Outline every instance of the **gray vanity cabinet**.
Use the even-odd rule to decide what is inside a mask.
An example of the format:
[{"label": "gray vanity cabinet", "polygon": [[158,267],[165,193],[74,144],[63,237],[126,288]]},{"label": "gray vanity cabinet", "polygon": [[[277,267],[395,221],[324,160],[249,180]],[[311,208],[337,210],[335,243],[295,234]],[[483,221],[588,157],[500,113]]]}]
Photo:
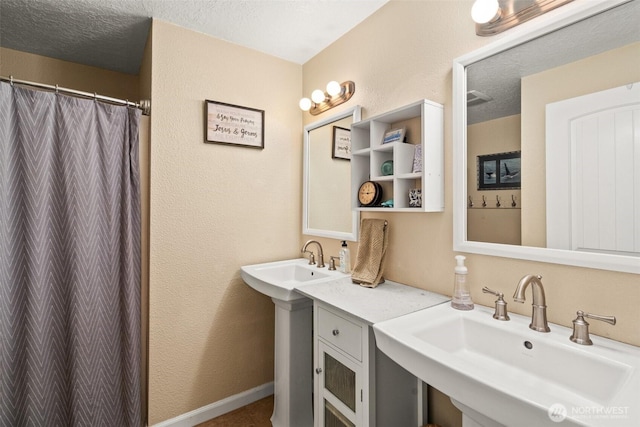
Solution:
[{"label": "gray vanity cabinet", "polygon": [[314,427],[367,427],[396,425],[401,426],[417,426],[420,417],[417,395],[418,384],[417,379],[377,350],[371,325],[357,318],[323,303],[314,302],[314,366],[315,374],[314,389]]}]

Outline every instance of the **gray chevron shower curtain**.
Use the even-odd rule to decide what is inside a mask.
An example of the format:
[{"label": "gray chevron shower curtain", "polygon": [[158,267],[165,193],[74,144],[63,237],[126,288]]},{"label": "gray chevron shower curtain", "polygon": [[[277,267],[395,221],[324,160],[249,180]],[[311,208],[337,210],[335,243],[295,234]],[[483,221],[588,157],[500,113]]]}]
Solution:
[{"label": "gray chevron shower curtain", "polygon": [[0,426],[137,426],[141,426],[140,375],[140,211],[138,149],[139,110],[14,86],[0,82]]}]

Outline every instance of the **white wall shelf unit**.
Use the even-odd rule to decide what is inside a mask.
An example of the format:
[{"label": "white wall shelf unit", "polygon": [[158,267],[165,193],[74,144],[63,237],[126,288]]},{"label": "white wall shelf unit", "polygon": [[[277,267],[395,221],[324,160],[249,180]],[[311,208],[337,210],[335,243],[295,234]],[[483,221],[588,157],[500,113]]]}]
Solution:
[{"label": "white wall shelf unit", "polygon": [[[352,124],[351,129],[352,152],[351,167],[351,182],[352,208],[361,211],[430,212],[442,212],[444,208],[444,156],[443,105],[424,99],[386,113]],[[383,188],[382,202],[393,198],[394,207],[361,207],[358,201],[358,191],[361,184],[368,180],[378,182]],[[407,127],[407,142],[382,143],[385,132],[400,127]],[[415,188],[422,189],[422,207],[409,207],[409,190]],[[422,172],[412,172],[416,145],[422,144]],[[381,170],[383,162],[393,160],[394,170],[392,175],[383,175]]]}]

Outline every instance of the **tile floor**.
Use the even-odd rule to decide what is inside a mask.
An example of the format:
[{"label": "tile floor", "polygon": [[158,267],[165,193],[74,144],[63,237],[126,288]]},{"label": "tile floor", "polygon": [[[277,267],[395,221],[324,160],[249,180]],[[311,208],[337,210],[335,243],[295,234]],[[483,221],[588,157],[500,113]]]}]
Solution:
[{"label": "tile floor", "polygon": [[270,418],[273,412],[273,403],[274,405],[273,395],[216,418],[210,420],[196,426],[197,427],[271,427]]}]

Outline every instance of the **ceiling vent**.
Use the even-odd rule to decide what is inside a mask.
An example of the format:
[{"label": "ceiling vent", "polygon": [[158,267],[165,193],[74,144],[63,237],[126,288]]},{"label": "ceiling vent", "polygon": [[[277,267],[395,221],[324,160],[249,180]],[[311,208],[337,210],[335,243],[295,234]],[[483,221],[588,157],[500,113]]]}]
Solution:
[{"label": "ceiling vent", "polygon": [[475,90],[471,90],[467,92],[467,105],[468,107],[477,105],[485,103],[492,100],[493,98],[481,92]]}]

